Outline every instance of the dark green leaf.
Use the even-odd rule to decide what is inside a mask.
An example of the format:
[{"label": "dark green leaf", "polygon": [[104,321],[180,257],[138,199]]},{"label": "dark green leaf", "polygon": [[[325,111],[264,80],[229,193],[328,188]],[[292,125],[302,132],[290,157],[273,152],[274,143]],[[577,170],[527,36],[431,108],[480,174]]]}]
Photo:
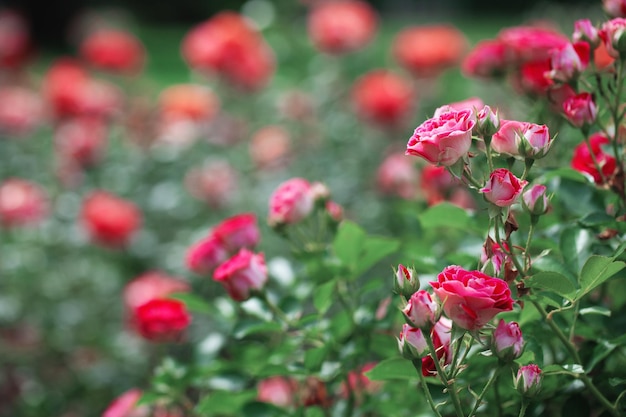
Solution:
[{"label": "dark green leaf", "polygon": [[610,355],[618,346],[618,345],[605,340],[598,342],[594,348],[590,362],[587,366],[586,371],[588,372],[592,371],[594,367],[604,359]]},{"label": "dark green leaf", "polygon": [[467,229],[471,224],[471,217],[467,211],[453,204],[446,202],[444,202],[426,209],[419,217],[420,222],[425,229],[430,228],[442,227],[462,229]]},{"label": "dark green leaf", "polygon": [[262,333],[279,332],[283,330],[281,324],[274,322],[263,322],[256,320],[241,320],[235,327],[233,334],[234,338],[240,339],[253,334],[258,333]]},{"label": "dark green leaf", "polygon": [[233,416],[236,415],[241,415],[239,411],[246,402],[250,401],[256,397],[256,392],[246,391],[248,392],[239,392],[221,391],[217,390],[202,398],[198,403],[195,408],[196,413],[203,415],[215,415],[224,414]]},{"label": "dark green leaf", "polygon": [[409,360],[399,357],[395,357],[384,360],[380,362],[373,368],[364,374],[371,380],[387,380],[396,379],[411,380],[419,378],[415,369]]},{"label": "dark green leaf", "polygon": [[580,291],[576,294],[576,299],[580,298],[597,287],[623,269],[626,265],[623,261],[615,261],[611,258],[597,255],[592,255],[585,263],[580,274]]},{"label": "dark green leaf", "polygon": [[305,368],[311,372],[316,372],[320,369],[322,364],[326,358],[329,349],[325,346],[321,346],[323,347],[313,348],[306,351],[304,360]]},{"label": "dark green leaf", "polygon": [[550,291],[554,292],[562,297],[570,299],[575,291],[576,288],[572,281],[565,276],[556,272],[540,272],[524,280],[524,283],[526,287]]},{"label": "dark green leaf", "polygon": [[562,178],[572,180],[578,182],[585,183],[589,183],[589,181],[584,175],[577,171],[571,168],[564,168],[566,167],[548,171],[550,172],[545,173],[535,180],[538,183],[545,183],[549,180],[555,178]]}]

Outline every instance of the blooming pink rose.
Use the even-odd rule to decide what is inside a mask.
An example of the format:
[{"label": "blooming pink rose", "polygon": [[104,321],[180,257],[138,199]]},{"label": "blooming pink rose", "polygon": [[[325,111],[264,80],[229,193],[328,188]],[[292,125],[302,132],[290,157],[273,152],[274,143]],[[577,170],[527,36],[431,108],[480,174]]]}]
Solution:
[{"label": "blooming pink rose", "polygon": [[352,89],[352,101],[357,115],[365,121],[379,125],[393,127],[405,121],[412,112],[416,96],[411,82],[403,76],[389,70],[372,70],[357,79]]},{"label": "blooming pink rose", "polygon": [[551,52],[551,58],[550,65],[551,69],[546,76],[557,82],[567,83],[576,79],[588,66],[590,59],[590,45],[586,42],[578,42],[573,44],[569,43],[559,49],[556,49]]},{"label": "blooming pink rose", "polygon": [[461,65],[461,69],[464,75],[471,77],[490,79],[505,74],[507,67],[506,55],[507,49],[506,44],[499,40],[484,40],[477,43],[464,59]]},{"label": "blooming pink rose", "polygon": [[574,96],[572,96],[565,100],[562,108],[565,115],[569,122],[576,127],[580,128],[586,125],[588,126],[594,122],[597,116],[598,110],[593,95],[587,92],[583,92]]},{"label": "blooming pink rose", "polygon": [[175,342],[180,340],[185,330],[191,323],[191,316],[188,312],[184,303],[178,300],[157,298],[150,301],[140,306],[133,311],[132,321],[138,333],[144,338],[150,341],[159,342]]},{"label": "blooming pink rose", "polygon": [[154,299],[166,298],[173,293],[189,292],[190,288],[189,284],[181,279],[176,277],[172,277],[159,271],[150,271],[135,278],[126,285],[123,291],[123,296],[124,304],[127,310],[131,311]]},{"label": "blooming pink rose", "polygon": [[260,232],[257,223],[257,216],[253,213],[242,213],[228,218],[219,223],[212,231],[212,235],[218,239],[229,252],[234,253],[243,248],[252,249],[257,245],[260,239]]},{"label": "blooming pink rose", "polygon": [[552,49],[561,47],[568,43],[569,39],[563,34],[553,29],[544,27],[532,26],[518,26],[504,29],[498,34],[497,38],[506,45],[507,49],[508,59],[513,63],[520,63],[547,59]]},{"label": "blooming pink rose", "polygon": [[214,280],[221,283],[232,298],[236,301],[244,301],[251,297],[250,290],[259,290],[263,288],[268,278],[264,257],[262,253],[256,254],[244,248],[242,248],[238,253],[220,265],[215,271],[213,276]]},{"label": "blooming pink rose", "polygon": [[141,225],[142,219],[142,214],[134,203],[128,201],[108,192],[99,190],[93,192],[84,199],[81,215],[81,221],[83,226],[93,241],[106,246],[115,247],[126,245],[137,231]]},{"label": "blooming pink rose", "polygon": [[[609,180],[615,172],[616,168],[616,159],[610,154],[605,152],[603,148],[608,148],[610,143],[609,139],[601,133],[595,133],[589,139],[589,147],[586,142],[580,143],[574,150],[571,163],[572,168],[584,174],[590,175],[596,184],[601,184],[604,182],[602,176],[605,180]],[[598,170],[597,163],[600,170]]]},{"label": "blooming pink rose", "polygon": [[420,156],[432,164],[450,166],[466,155],[470,148],[472,139],[472,130],[475,124],[473,111],[468,110],[445,112],[433,118],[427,120],[415,129],[413,136],[408,141],[406,155]]},{"label": "blooming pink rose", "polygon": [[614,18],[614,19],[604,22],[599,32],[599,35],[602,40],[608,54],[612,57],[616,59],[620,58],[620,54],[626,51],[626,18]]},{"label": "blooming pink rose", "polygon": [[341,0],[333,2],[321,2],[313,6],[308,16],[308,34],[315,48],[329,54],[342,54],[354,51],[362,48],[368,44],[374,36],[377,28],[377,17],[376,12],[368,3],[358,0]]},{"label": "blooming pink rose", "polygon": [[377,188],[382,194],[398,196],[403,199],[410,200],[416,197],[418,191],[419,173],[412,158],[408,158],[404,153],[394,153],[387,156],[380,165],[377,171]]},{"label": "blooming pink rose", "polygon": [[471,110],[473,113],[473,119],[476,120],[476,116],[479,110],[485,107],[483,100],[478,97],[470,97],[470,98],[460,101],[447,104],[440,107],[436,109],[434,113],[434,117],[439,117],[443,113],[452,111]]},{"label": "blooming pink rose", "polygon": [[602,0],[603,8],[609,16],[614,17],[626,17],[626,0]]},{"label": "blooming pink rose", "polygon": [[23,137],[28,135],[44,122],[45,118],[44,105],[43,101],[37,92],[23,87],[11,85],[0,87],[0,133],[4,133],[13,137]]},{"label": "blooming pink rose", "polygon": [[298,388],[297,381],[288,377],[274,376],[262,380],[258,383],[257,390],[257,400],[263,402],[271,403],[280,407],[287,407],[294,406]]},{"label": "blooming pink rose", "polygon": [[436,281],[430,283],[435,293],[442,301],[445,314],[458,326],[467,330],[478,330],[486,324],[498,313],[504,311],[509,311],[513,309],[513,301],[510,290],[506,282],[498,278],[491,277],[479,271],[468,271],[458,266],[447,266],[438,276]]},{"label": "blooming pink rose", "polygon": [[80,52],[82,56],[89,64],[98,69],[119,73],[135,73],[139,71],[143,65],[145,53],[143,46],[139,40],[130,33],[121,30],[105,29],[95,31],[86,37],[80,47]]},{"label": "blooming pink rose", "polygon": [[188,248],[186,255],[186,265],[189,270],[201,275],[209,275],[222,263],[228,259],[228,252],[221,241],[215,236],[212,234]]},{"label": "blooming pink rose", "polygon": [[302,178],[293,178],[280,184],[274,191],[270,197],[269,202],[269,207],[268,222],[272,227],[284,224],[292,224],[301,221],[311,213],[314,207],[314,198],[311,184],[306,180]]},{"label": "blooming pink rose", "polygon": [[520,357],[524,347],[524,342],[519,325],[515,322],[506,323],[504,320],[500,320],[497,327],[493,332],[491,349],[495,356],[502,360],[509,362]]},{"label": "blooming pink rose", "polygon": [[431,294],[424,290],[417,290],[410,298],[407,304],[402,311],[410,323],[412,325],[417,328],[428,330],[439,320],[439,303],[435,300],[433,300]]},{"label": "blooming pink rose", "polygon": [[489,179],[483,188],[479,191],[484,194],[486,200],[500,207],[508,207],[512,205],[522,192],[528,181],[518,179],[512,172],[504,168],[496,168],[491,174]]},{"label": "blooming pink rose", "polygon": [[572,37],[573,42],[587,42],[592,50],[596,48],[600,42],[598,30],[591,22],[589,19],[579,19],[574,24],[574,31]]},{"label": "blooming pink rose", "polygon": [[148,407],[144,406],[137,406],[137,404],[143,394],[141,390],[135,388],[125,392],[114,400],[103,413],[101,417],[147,417],[149,413]]},{"label": "blooming pink rose", "polygon": [[49,208],[47,192],[39,185],[30,181],[18,178],[10,178],[0,184],[0,222],[3,226],[12,227],[31,225],[37,224],[45,218],[48,214]]},{"label": "blooming pink rose", "polygon": [[531,397],[537,394],[540,390],[543,377],[541,369],[536,364],[529,364],[519,368],[515,381],[515,385],[518,392],[527,397]]}]

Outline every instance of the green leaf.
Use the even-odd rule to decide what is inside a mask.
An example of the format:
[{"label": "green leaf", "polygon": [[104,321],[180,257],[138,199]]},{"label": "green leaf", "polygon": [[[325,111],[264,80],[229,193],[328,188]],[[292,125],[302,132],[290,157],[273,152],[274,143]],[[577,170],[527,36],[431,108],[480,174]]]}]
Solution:
[{"label": "green leaf", "polygon": [[364,374],[371,380],[391,380],[395,379],[410,380],[417,379],[418,377],[417,372],[409,360],[399,357],[395,357],[384,360],[380,362],[373,368]]},{"label": "green leaf", "polygon": [[[216,390],[201,399],[195,407],[195,412],[201,415],[218,415],[222,414],[229,415],[241,415],[238,411],[247,402],[251,401],[256,397],[256,393],[251,391],[243,392],[233,392]],[[253,414],[244,413],[244,415],[251,415]]]},{"label": "green leaf", "polygon": [[353,222],[348,221],[344,221],[340,224],[338,232],[333,243],[333,248],[336,255],[343,264],[351,269],[356,267],[362,248],[363,242],[365,241],[366,235],[365,231]]},{"label": "green leaf", "polygon": [[355,275],[359,275],[365,272],[383,258],[397,251],[400,245],[399,241],[391,238],[376,236],[369,236],[363,244],[362,251],[359,255],[359,260]]},{"label": "green leaf", "polygon": [[260,333],[280,332],[283,330],[282,325],[276,322],[262,322],[255,320],[243,320],[236,324],[233,335],[236,339],[240,339],[253,334]]},{"label": "green leaf", "polygon": [[449,228],[466,229],[470,227],[472,216],[465,210],[455,205],[448,202],[444,202],[428,208],[418,216],[423,228],[427,229],[430,228],[445,227]]},{"label": "green leaf", "polygon": [[586,371],[589,372],[599,363],[604,359],[610,355],[618,346],[618,345],[605,340],[602,340],[595,346],[592,355],[590,362],[587,366]]},{"label": "green leaf", "polygon": [[556,272],[540,272],[524,280],[525,287],[533,288],[555,292],[557,294],[565,298],[571,299],[572,295],[577,289],[570,279],[563,275]]},{"label": "green leaf", "polygon": [[313,348],[306,351],[304,359],[305,368],[311,372],[316,372],[320,369],[322,364],[326,358],[329,349],[325,346],[317,348]]},{"label": "green leaf", "polygon": [[317,287],[314,292],[313,297],[313,302],[315,307],[322,315],[329,309],[333,302],[333,294],[335,290],[336,280],[331,280]]},{"label": "green leaf", "polygon": [[603,211],[599,212],[594,212],[590,213],[579,220],[579,224],[584,227],[594,227],[614,225],[616,223],[615,218]]},{"label": "green leaf", "polygon": [[585,263],[580,274],[580,286],[581,288],[576,295],[576,299],[579,299],[603,283],[625,267],[626,263],[620,261],[616,261],[612,258],[596,255],[592,255]]},{"label": "green leaf", "polygon": [[213,306],[204,299],[194,294],[188,293],[176,293],[168,295],[168,298],[172,298],[183,302],[186,306],[189,311],[194,312],[208,314],[212,314],[214,310]]},{"label": "green leaf", "polygon": [[572,180],[578,182],[585,183],[589,183],[589,181],[584,175],[577,171],[571,168],[564,168],[566,167],[552,170],[542,175],[535,180],[535,182],[540,183],[545,183],[549,180],[555,178],[562,178]]},{"label": "green leaf", "polygon": [[580,251],[579,249],[586,236],[582,234],[586,233],[586,232],[577,228],[568,228],[562,231],[560,239],[560,249],[564,262],[564,266],[570,270],[577,271],[579,270]]}]

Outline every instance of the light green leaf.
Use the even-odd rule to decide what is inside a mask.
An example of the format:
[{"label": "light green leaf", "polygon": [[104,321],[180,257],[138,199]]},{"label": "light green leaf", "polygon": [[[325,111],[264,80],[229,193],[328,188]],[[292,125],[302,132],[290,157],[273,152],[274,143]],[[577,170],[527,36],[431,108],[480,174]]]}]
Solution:
[{"label": "light green leaf", "polygon": [[565,298],[571,299],[572,295],[576,290],[576,288],[572,281],[565,276],[556,272],[545,271],[547,272],[540,272],[526,279],[524,283],[526,287],[533,288],[555,292],[557,294]]},{"label": "light green leaf", "polygon": [[236,324],[233,335],[236,339],[240,339],[253,334],[260,333],[264,333],[279,332],[283,330],[282,326],[277,322],[262,322],[255,320],[243,320]]},{"label": "light green leaf", "polygon": [[359,259],[362,249],[363,242],[365,241],[366,235],[365,231],[356,224],[349,221],[344,221],[340,224],[338,232],[333,243],[333,248],[336,255],[344,265],[351,269],[355,268]]},{"label": "light green leaf", "polygon": [[471,222],[472,216],[465,210],[455,205],[448,202],[444,202],[428,208],[423,212],[418,217],[423,228],[427,229],[430,228],[442,227],[462,229],[466,229],[471,226]]},{"label": "light green leaf", "polygon": [[[273,404],[257,401],[253,401],[248,403],[241,409],[241,413],[237,413],[237,415],[242,415],[248,417],[273,417],[286,416],[291,415],[287,411]],[[229,415],[235,415],[230,411]]]},{"label": "light green leaf", "polygon": [[626,266],[626,263],[620,261],[616,261],[612,258],[596,255],[592,255],[585,263],[580,274],[580,286],[581,288],[576,295],[576,299],[579,299],[600,285],[620,271]]},{"label": "light green leaf", "polygon": [[412,380],[418,378],[417,372],[409,360],[399,357],[395,357],[384,360],[380,362],[373,368],[364,374],[371,380],[390,380],[395,379]]},{"label": "light green leaf", "polygon": [[169,297],[183,302],[189,311],[194,312],[206,314],[211,314],[214,310],[213,306],[206,301],[202,298],[194,294],[188,293],[175,293],[168,296]]},{"label": "light green leaf", "polygon": [[326,358],[329,349],[325,346],[321,346],[323,347],[309,349],[305,352],[304,363],[306,369],[311,372],[316,372],[320,369],[322,364]]},{"label": "light green leaf", "polygon": [[322,315],[329,309],[332,304],[333,300],[333,294],[335,290],[336,282],[335,280],[331,280],[321,285],[315,289],[313,296],[313,302],[315,307]]},{"label": "light green leaf", "polygon": [[355,274],[357,276],[365,272],[373,266],[379,261],[385,257],[397,251],[400,245],[399,241],[390,238],[378,236],[368,236],[363,244]]},{"label": "light green leaf", "polygon": [[[218,414],[234,415],[239,414],[238,411],[245,403],[254,399],[257,393],[251,391],[243,392],[234,392],[217,390],[202,398],[195,407],[195,412],[201,415],[220,415]],[[247,413],[244,415],[253,415]]]}]

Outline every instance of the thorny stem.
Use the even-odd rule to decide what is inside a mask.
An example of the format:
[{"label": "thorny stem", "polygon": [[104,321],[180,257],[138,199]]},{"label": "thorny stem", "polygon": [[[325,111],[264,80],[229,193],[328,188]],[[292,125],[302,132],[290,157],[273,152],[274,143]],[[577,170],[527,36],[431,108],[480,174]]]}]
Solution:
[{"label": "thorny stem", "polygon": [[[532,300],[533,304],[544,320],[562,343],[576,364],[582,364],[581,358],[575,348],[567,337],[551,318],[543,307],[536,301]],[[612,416],[617,417],[621,416],[616,408],[597,388],[585,373],[576,374],[576,377],[581,379],[584,384],[590,392]]]},{"label": "thorny stem", "polygon": [[461,406],[459,397],[455,387],[454,380],[448,378],[441,365],[434,346],[430,332],[422,332],[430,350],[430,354],[436,367],[437,373],[439,377],[445,385],[446,389],[450,396],[452,400],[455,410],[457,417],[464,417],[464,415]]},{"label": "thorny stem", "polygon": [[429,405],[435,414],[436,417],[442,417],[437,409],[429,389],[428,388],[426,380],[422,372],[422,364],[421,359],[415,359],[411,361],[416,370],[420,380],[420,384],[424,392],[424,394]]}]

